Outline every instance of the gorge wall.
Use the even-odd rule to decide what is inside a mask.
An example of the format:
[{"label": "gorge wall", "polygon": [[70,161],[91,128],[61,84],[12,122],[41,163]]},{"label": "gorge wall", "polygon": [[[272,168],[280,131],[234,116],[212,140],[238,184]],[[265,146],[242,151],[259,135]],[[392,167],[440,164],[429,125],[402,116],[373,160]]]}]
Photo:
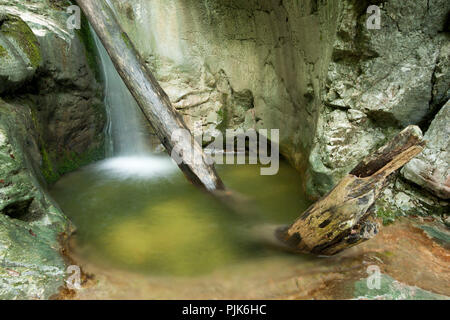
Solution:
[{"label": "gorge wall", "polygon": [[[402,214],[435,214],[448,223],[449,171],[449,109],[450,89],[449,2],[444,0],[388,0],[384,1],[332,0],[151,0],[113,0],[112,3],[122,25],[138,50],[188,124],[200,121],[206,132],[229,129],[280,129],[280,151],[304,176],[303,183],[309,194],[316,198],[328,191],[365,156],[409,124],[419,124],[428,142],[427,149],[393,178],[378,205],[378,214],[388,221]],[[40,0],[0,0],[0,298],[47,298],[63,284],[65,264],[59,252],[58,234],[71,232],[73,227],[46,192],[46,187],[67,172],[104,156],[105,113],[97,53],[85,19],[80,31],[69,30],[66,25],[70,1]],[[381,8],[381,30],[369,30],[365,27],[367,6],[375,4]]]},{"label": "gorge wall", "polygon": [[[229,128],[280,129],[280,151],[301,172],[305,173],[305,187],[310,195],[316,198],[326,193],[365,156],[380,146],[407,125],[416,124],[426,131],[434,117],[450,97],[448,17],[450,2],[441,0],[402,1],[398,0],[376,1],[257,0],[253,1],[226,0],[206,1],[119,1],[112,2],[123,26],[144,59],[189,125],[201,120],[204,131]],[[418,187],[415,179],[400,177],[392,180],[384,198],[378,202],[380,214],[391,220],[396,215],[411,212],[422,214],[436,213],[448,205],[446,198],[434,193],[433,189]],[[442,189],[449,188],[448,155],[439,166],[429,159],[429,167]],[[381,29],[369,30],[366,26],[369,5],[379,5],[381,17]],[[445,142],[439,150],[449,150]],[[448,169],[436,170],[445,163]]]},{"label": "gorge wall", "polygon": [[86,22],[81,31],[75,32],[67,28],[66,22],[69,16],[66,11],[70,1],[44,1],[0,0],[0,299],[45,299],[56,293],[66,277],[66,265],[60,253],[62,249],[58,237],[73,232],[73,227],[47,192],[47,186],[57,180],[61,175],[89,162],[103,157],[104,129],[106,118],[102,100],[103,91],[101,83],[96,79],[96,58],[91,50],[89,30]]},{"label": "gorge wall", "polygon": [[238,128],[247,129],[280,128],[281,153],[303,172],[308,162],[307,155],[312,145],[320,103],[320,90],[323,86],[332,47],[338,14],[338,1],[320,5],[315,1],[272,1],[268,0],[236,1],[140,1],[113,1],[121,23],[144,59],[168,94],[176,108],[184,115],[188,125],[201,120],[205,133],[213,129]]}]

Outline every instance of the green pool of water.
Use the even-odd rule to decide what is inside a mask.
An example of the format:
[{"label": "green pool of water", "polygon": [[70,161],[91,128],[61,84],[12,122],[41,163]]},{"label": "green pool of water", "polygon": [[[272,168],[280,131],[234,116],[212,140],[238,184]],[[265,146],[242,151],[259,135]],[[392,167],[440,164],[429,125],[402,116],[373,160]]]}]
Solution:
[{"label": "green pool of water", "polygon": [[217,268],[246,261],[258,257],[277,254],[252,238],[246,230],[259,223],[280,224],[291,223],[309,204],[301,192],[301,179],[298,173],[286,163],[281,162],[278,174],[273,176],[261,176],[259,165],[221,165],[216,168],[228,187],[249,197],[256,208],[257,216],[245,215],[246,208],[242,208],[243,214],[237,214],[226,206],[188,183],[168,157],[152,156],[145,158],[114,158],[84,168],[62,178],[50,192],[77,228],[76,241],[79,251],[90,261],[106,265],[149,274],[196,275],[212,271]]}]

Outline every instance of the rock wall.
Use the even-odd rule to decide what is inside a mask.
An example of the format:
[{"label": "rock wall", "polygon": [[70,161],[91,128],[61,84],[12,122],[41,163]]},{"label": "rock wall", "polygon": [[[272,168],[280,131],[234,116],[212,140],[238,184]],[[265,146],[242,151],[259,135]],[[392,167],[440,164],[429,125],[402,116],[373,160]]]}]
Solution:
[{"label": "rock wall", "polygon": [[[336,37],[326,79],[313,147],[309,157],[308,193],[319,196],[327,192],[366,155],[380,146],[389,138],[407,125],[416,124],[421,127],[429,141],[427,149],[403,171],[403,176],[394,176],[384,195],[377,203],[378,214],[388,222],[403,214],[427,215],[434,214],[448,220],[448,203],[441,193],[450,187],[448,149],[444,122],[448,127],[448,118],[439,121],[438,131],[428,125],[450,97],[449,38],[449,20],[450,3],[446,1],[404,1],[391,0],[387,1],[342,1],[338,20]],[[368,17],[367,8],[376,3],[380,9],[380,29],[369,30],[365,25]],[[424,174],[424,170],[429,170],[430,174]]]},{"label": "rock wall", "polygon": [[[269,0],[257,1],[222,0],[206,1],[130,1],[118,0],[112,2],[121,23],[142,56],[189,125],[200,120],[205,130],[232,128],[280,129],[282,154],[301,172],[305,173],[305,186],[310,196],[317,197],[326,193],[365,156],[409,124],[418,124],[425,130],[438,111],[449,98],[449,84],[448,15],[450,4],[446,0],[332,1],[273,1]],[[369,5],[378,5],[381,10],[381,29],[369,30],[366,26]]]},{"label": "rock wall", "polygon": [[63,285],[65,277],[65,263],[59,252],[61,248],[58,239],[60,234],[71,232],[71,225],[59,208],[47,194],[38,181],[39,171],[38,163],[34,162],[33,155],[39,152],[37,145],[30,133],[34,126],[30,110],[20,107],[7,104],[0,99],[0,299],[45,299],[56,293],[59,287]]},{"label": "rock wall", "polygon": [[[121,23],[144,59],[189,125],[200,120],[205,131],[230,128],[280,129],[280,151],[305,177],[305,186],[310,194],[316,197],[325,193],[362,158],[408,124],[419,124],[430,142],[427,150],[393,179],[378,205],[378,213],[388,220],[401,213],[442,214],[446,222],[448,205],[448,169],[448,108],[442,106],[450,99],[448,14],[450,3],[444,0],[372,0],[281,0],[134,0],[114,0],[113,4]],[[68,1],[40,0],[0,0],[0,262],[0,298],[47,298],[63,283],[65,267],[59,252],[58,234],[71,231],[70,224],[45,191],[45,185],[54,181],[62,174],[103,156],[103,130],[105,119],[97,60],[86,20],[80,32],[69,31],[66,26]],[[381,8],[381,30],[368,30],[366,8],[375,3]]]},{"label": "rock wall", "polygon": [[280,129],[281,151],[301,172],[306,168],[308,154],[316,128],[316,121],[320,104],[320,92],[330,59],[338,8],[338,1],[321,2],[312,0],[295,1],[255,0],[246,1],[232,0],[198,1],[194,0],[181,1],[145,0],[129,1],[113,1],[121,23],[148,65],[153,71],[175,106],[184,116],[187,123],[192,126],[195,121],[201,121],[205,132],[210,132],[215,128],[222,130],[229,128]]},{"label": "rock wall", "polygon": [[[102,99],[103,89],[99,82],[98,64],[93,51],[94,46],[90,37],[88,24],[85,22],[81,31],[68,30],[66,23],[69,16],[65,10],[71,3],[67,1],[31,1],[1,0],[0,9],[5,19],[1,27],[1,39],[12,44],[18,43],[18,49],[10,48],[0,60],[0,78],[2,69],[5,74],[3,83],[11,89],[1,93],[4,100],[11,104],[30,108],[35,125],[40,153],[35,155],[37,161],[41,163],[42,171],[46,181],[50,183],[55,182],[61,175],[93,160],[102,158],[104,153],[103,144],[104,140],[103,131],[106,120]],[[8,41],[10,19],[18,19],[19,17],[23,19],[22,25],[27,29],[28,38],[22,36],[14,41]],[[20,50],[21,45],[25,48],[35,48],[33,64],[21,57],[27,55],[27,50]],[[16,69],[10,67],[21,64],[28,73],[17,80]]]},{"label": "rock wall", "polygon": [[379,214],[390,222],[397,216],[406,214],[417,215],[434,215],[441,218],[446,225],[450,226],[449,212],[450,170],[449,143],[450,139],[450,100],[439,110],[424,136],[427,144],[423,152],[407,164],[401,171],[401,175],[393,179],[391,186],[384,191],[384,195],[378,202],[378,208]]},{"label": "rock wall", "polygon": [[[450,3],[444,0],[422,1],[353,1],[342,1],[338,20],[337,37],[333,46],[332,59],[328,69],[314,146],[310,155],[309,168],[310,178],[308,188],[310,193],[320,195],[325,193],[363,157],[383,143],[394,134],[409,124],[418,124],[426,131],[429,122],[444,103],[450,98],[449,85],[450,77],[448,64],[449,56],[448,16],[450,8]],[[378,4],[381,10],[381,29],[370,30],[365,26],[368,18],[367,9],[371,4]]]},{"label": "rock wall", "polygon": [[69,234],[73,231],[73,227],[46,191],[46,186],[55,181],[63,174],[104,155],[104,129],[106,117],[102,101],[103,90],[100,81],[93,44],[85,21],[82,30],[76,32],[68,29],[66,23],[68,16],[66,9],[71,3],[67,1],[38,1],[0,0],[0,299],[45,299],[56,293],[66,277],[66,265],[61,254],[60,236]]},{"label": "rock wall", "polygon": [[432,122],[424,137],[427,142],[426,148],[420,155],[411,161],[402,169],[402,173],[405,178],[428,190],[437,196],[445,200],[450,199],[450,168],[449,164],[450,154],[450,99],[441,109]]}]

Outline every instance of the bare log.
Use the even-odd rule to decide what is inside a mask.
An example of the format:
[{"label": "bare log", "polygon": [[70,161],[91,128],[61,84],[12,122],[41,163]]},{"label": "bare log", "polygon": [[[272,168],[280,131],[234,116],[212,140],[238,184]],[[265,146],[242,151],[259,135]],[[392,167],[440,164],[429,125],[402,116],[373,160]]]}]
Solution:
[{"label": "bare log", "polygon": [[[110,7],[105,0],[76,0],[99,37],[124,82],[130,91],[147,119],[170,155],[177,141],[172,141],[172,133],[179,129],[189,130],[184,121],[172,105],[167,95],[145,64],[127,34],[123,31]],[[224,186],[213,165],[209,164],[201,147],[194,139],[190,139],[190,146],[186,146],[185,150],[190,148],[196,154],[195,158],[186,153],[181,155],[183,161],[179,166],[187,178],[194,184],[205,188],[210,191],[223,190]]]},{"label": "bare log", "polygon": [[290,226],[276,230],[276,237],[295,251],[324,255],[332,255],[369,239],[377,234],[379,226],[375,219],[374,205],[377,198],[385,186],[387,177],[408,162],[422,151],[425,144],[420,129],[415,126],[409,126],[379,150],[365,158],[326,195],[309,208]]}]

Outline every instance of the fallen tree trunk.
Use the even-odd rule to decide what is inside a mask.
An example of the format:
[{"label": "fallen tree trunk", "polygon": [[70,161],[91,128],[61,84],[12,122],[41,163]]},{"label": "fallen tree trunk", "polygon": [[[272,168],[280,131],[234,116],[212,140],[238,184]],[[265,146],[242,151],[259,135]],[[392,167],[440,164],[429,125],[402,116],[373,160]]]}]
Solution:
[{"label": "fallen tree trunk", "polygon": [[326,195],[304,212],[291,226],[280,228],[275,231],[276,236],[284,244],[298,252],[305,252],[323,255],[332,255],[369,239],[376,235],[379,227],[375,219],[374,205],[377,198],[385,186],[387,178],[390,174],[403,166],[422,151],[425,144],[419,128],[415,126],[409,126],[388,143],[373,154],[365,158]]},{"label": "fallen tree trunk", "polygon": [[[191,152],[179,152],[182,161],[178,165],[188,179],[194,184],[205,188],[210,191],[223,190],[224,186],[213,165],[208,162],[202,148],[192,137],[188,128],[183,120],[172,105],[167,95],[152,74],[146,67],[130,39],[118,23],[112,10],[105,0],[76,0],[99,37],[124,82],[130,91],[147,119],[170,155],[176,146],[183,150],[191,150]],[[188,133],[188,139],[174,141],[171,135],[181,129]]]}]

